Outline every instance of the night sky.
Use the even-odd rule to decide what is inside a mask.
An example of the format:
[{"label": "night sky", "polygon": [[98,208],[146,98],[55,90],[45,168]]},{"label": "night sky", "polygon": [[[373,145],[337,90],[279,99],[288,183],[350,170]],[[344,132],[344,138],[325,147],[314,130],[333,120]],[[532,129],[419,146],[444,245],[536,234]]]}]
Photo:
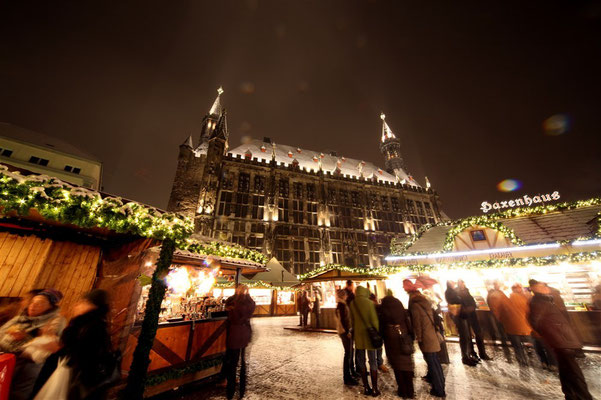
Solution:
[{"label": "night sky", "polygon": [[[377,147],[381,130],[380,111],[386,112],[388,124],[402,141],[407,168],[421,183],[426,174],[441,197],[443,208],[451,218],[479,214],[479,203],[558,191],[566,201],[601,196],[601,1],[476,1],[472,2],[380,1],[243,1],[37,2],[0,0],[0,120],[64,139],[104,161],[104,191],[165,208],[176,166],[178,146],[191,133],[198,142],[200,122],[212,104],[219,86],[224,86],[223,104],[227,107],[231,147],[237,146],[244,136],[270,137],[276,142],[320,151],[337,150],[337,154],[385,165]],[[524,183],[518,192],[499,193],[496,184],[510,177]],[[550,131],[543,128],[544,121],[553,116],[564,122]]]}]

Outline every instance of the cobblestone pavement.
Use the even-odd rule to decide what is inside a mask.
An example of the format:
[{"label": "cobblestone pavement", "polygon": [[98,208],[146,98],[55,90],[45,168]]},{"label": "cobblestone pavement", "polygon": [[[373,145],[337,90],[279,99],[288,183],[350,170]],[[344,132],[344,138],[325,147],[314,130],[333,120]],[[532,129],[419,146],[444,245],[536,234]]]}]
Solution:
[{"label": "cobblestone pavement", "polygon": [[[254,339],[248,350],[249,372],[249,381],[246,398],[250,400],[277,399],[364,399],[360,387],[347,387],[342,384],[341,370],[343,349],[338,336],[333,334],[301,332],[282,329],[286,326],[294,326],[299,322],[297,317],[253,318]],[[449,349],[451,364],[443,367],[446,378],[447,399],[472,400],[492,399],[496,400],[545,399],[564,399],[557,374],[542,370],[532,354],[532,368],[519,368],[516,362],[508,362],[502,348],[497,346],[488,353],[495,359],[472,368],[462,365],[458,345],[450,342]],[[588,353],[586,358],[580,360],[590,391],[594,398],[601,400],[601,355]],[[225,390],[210,384],[190,388],[184,393],[174,392],[168,399],[192,400],[201,399],[223,399]],[[426,365],[419,350],[415,353],[416,371],[415,387],[417,399],[435,399],[429,395],[429,385],[420,379],[426,372]],[[380,375],[381,399],[397,399],[394,376],[391,371]]]}]

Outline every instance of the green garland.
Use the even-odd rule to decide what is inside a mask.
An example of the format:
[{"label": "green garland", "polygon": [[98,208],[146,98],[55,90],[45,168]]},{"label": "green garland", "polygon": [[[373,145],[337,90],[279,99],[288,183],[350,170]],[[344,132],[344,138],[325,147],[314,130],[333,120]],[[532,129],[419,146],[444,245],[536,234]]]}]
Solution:
[{"label": "green garland", "polygon": [[297,278],[301,281],[308,279],[330,270],[336,270],[366,275],[383,275],[385,272],[385,267],[352,267],[344,265],[336,264],[326,264],[304,274],[297,275]]},{"label": "green garland", "polygon": [[60,180],[43,175],[35,176],[23,176],[16,172],[9,172],[5,166],[0,165],[0,206],[3,215],[13,211],[22,216],[27,216],[33,208],[44,218],[78,226],[84,228],[105,228],[120,233],[124,233],[161,240],[168,239],[183,240],[193,232],[193,224],[189,219],[170,213],[163,212],[152,207],[110,196],[102,196],[99,192],[71,185]]},{"label": "green garland", "polygon": [[515,245],[520,246],[525,245],[525,242],[518,238],[514,231],[495,219],[492,219],[488,216],[480,216],[476,217],[472,217],[462,220],[456,225],[451,228],[447,233],[443,247],[444,252],[453,250],[455,238],[458,235],[466,229],[472,226],[483,226],[500,232]]},{"label": "green garland", "polygon": [[601,260],[601,251],[594,251],[569,254],[552,255],[540,257],[509,258],[459,262],[444,264],[422,264],[400,265],[387,265],[373,268],[333,265],[321,267],[315,270],[299,276],[300,281],[310,278],[330,269],[336,269],[357,274],[387,276],[407,271],[418,272],[422,272],[436,270],[442,267],[453,269],[487,269],[509,267],[545,266],[559,264],[564,262],[571,263],[580,263]]},{"label": "green garland", "polygon": [[162,242],[161,249],[155,270],[152,277],[152,283],[149,292],[139,338],[133,356],[133,360],[130,368],[126,386],[120,394],[121,399],[142,399],[146,382],[147,372],[150,362],[149,355],[153,345],[157,330],[160,310],[161,306],[167,287],[164,279],[169,271],[175,249],[175,241],[168,239]]},{"label": "green garland", "polygon": [[211,255],[221,257],[225,257],[243,259],[262,264],[266,264],[268,260],[266,256],[260,252],[234,244],[225,244],[217,242],[203,243],[190,239],[178,243],[178,249],[185,250],[195,253],[205,255]]},{"label": "green garland", "polygon": [[591,252],[584,252],[565,255],[552,255],[541,257],[510,258],[504,259],[485,260],[460,262],[445,264],[420,264],[401,266],[387,266],[382,268],[387,270],[387,274],[393,274],[403,272],[407,270],[414,272],[422,272],[435,270],[439,269],[443,266],[450,269],[488,269],[509,267],[516,268],[534,266],[540,267],[565,263],[581,263],[601,260],[601,252],[597,251]]},{"label": "green garland", "polygon": [[177,379],[185,375],[201,371],[221,365],[223,362],[223,355],[218,355],[218,356],[205,359],[195,363],[187,365],[181,368],[171,368],[161,373],[150,375],[146,381],[146,387],[160,384],[170,380]]},{"label": "green garland", "polygon": [[[424,254],[419,252],[411,253],[406,252],[425,232],[434,227],[445,226],[453,226],[447,233],[443,247],[443,251],[449,251],[453,249],[454,241],[455,237],[461,232],[471,226],[476,225],[486,226],[501,232],[516,245],[521,246],[525,244],[522,240],[518,238],[514,231],[502,224],[501,220],[511,218],[543,214],[580,208],[601,205],[601,198],[591,198],[591,199],[572,202],[566,202],[555,204],[549,204],[532,207],[524,207],[516,208],[493,214],[465,218],[449,221],[444,221],[434,225],[427,224],[421,227],[416,234],[412,235],[409,239],[397,238],[393,238],[391,242],[391,255]],[[594,237],[601,237],[601,212],[598,212],[596,219],[597,226]]]},{"label": "green garland", "polygon": [[[291,286],[284,286],[274,285],[270,283],[264,281],[258,280],[260,281],[245,281],[240,283],[245,285],[251,288],[262,288],[278,290],[283,291],[287,291],[298,290]],[[215,288],[222,288],[220,289],[233,288],[236,282],[230,281],[228,282],[220,283],[216,283],[212,286]]]}]

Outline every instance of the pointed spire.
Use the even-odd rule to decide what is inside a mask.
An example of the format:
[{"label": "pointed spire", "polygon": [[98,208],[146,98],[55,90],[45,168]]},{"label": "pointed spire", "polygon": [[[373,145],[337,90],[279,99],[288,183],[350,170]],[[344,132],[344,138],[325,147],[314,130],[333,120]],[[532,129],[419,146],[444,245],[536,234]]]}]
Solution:
[{"label": "pointed spire", "polygon": [[182,145],[189,146],[191,148],[193,148],[193,140],[191,134]]},{"label": "pointed spire", "polygon": [[431,184],[427,176],[425,178],[426,187],[427,189],[431,188]]},{"label": "pointed spire", "polygon": [[396,137],[388,125],[385,120],[386,117],[384,113],[382,112],[380,116],[383,122],[382,127],[382,136],[381,141],[384,142],[389,139],[396,138]]},{"label": "pointed spire", "polygon": [[224,94],[224,89],[220,86],[217,91],[218,95],[213,104],[209,112],[210,115],[220,115],[222,109],[220,101],[220,97],[223,92]]}]

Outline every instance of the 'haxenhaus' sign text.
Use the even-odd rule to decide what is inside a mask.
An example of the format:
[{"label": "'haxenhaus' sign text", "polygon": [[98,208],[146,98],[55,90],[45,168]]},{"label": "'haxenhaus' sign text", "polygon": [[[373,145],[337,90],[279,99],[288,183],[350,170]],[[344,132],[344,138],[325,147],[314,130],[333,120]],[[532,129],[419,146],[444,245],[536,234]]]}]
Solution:
[{"label": "'haxenhaus' sign text", "polygon": [[490,203],[486,201],[482,202],[480,209],[485,213],[489,212],[491,210],[499,210],[507,208],[517,207],[524,206],[531,206],[537,204],[555,201],[560,199],[560,195],[558,191],[556,191],[551,194],[538,195],[531,197],[527,195],[513,200]]}]

